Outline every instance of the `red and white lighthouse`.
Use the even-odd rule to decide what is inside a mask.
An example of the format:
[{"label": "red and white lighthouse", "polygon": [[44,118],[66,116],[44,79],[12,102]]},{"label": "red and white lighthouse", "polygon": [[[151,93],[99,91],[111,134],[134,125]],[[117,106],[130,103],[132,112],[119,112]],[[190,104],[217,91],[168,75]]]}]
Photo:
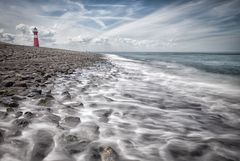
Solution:
[{"label": "red and white lighthouse", "polygon": [[39,47],[38,35],[38,31],[36,27],[33,29],[34,39],[34,47]]}]

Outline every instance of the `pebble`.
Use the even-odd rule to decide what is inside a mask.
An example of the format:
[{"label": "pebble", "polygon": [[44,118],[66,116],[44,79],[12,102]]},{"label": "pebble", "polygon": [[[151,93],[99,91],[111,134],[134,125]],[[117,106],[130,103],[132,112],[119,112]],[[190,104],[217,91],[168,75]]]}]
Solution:
[{"label": "pebble", "polygon": [[21,119],[17,119],[12,123],[18,127],[16,128],[23,128],[29,125],[30,121],[28,119],[22,118]]},{"label": "pebble", "polygon": [[76,126],[81,122],[80,118],[78,117],[69,116],[69,117],[64,118],[64,121],[67,126],[75,127]]},{"label": "pebble", "polygon": [[54,144],[54,140],[53,139],[52,134],[45,130],[39,130],[36,135],[34,139],[34,146],[32,151],[31,160],[29,161],[42,161],[48,154],[53,148]]}]

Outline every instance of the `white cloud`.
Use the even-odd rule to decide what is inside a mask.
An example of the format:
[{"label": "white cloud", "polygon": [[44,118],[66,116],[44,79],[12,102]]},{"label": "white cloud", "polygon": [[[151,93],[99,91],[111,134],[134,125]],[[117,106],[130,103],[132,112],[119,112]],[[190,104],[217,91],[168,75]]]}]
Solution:
[{"label": "white cloud", "polygon": [[77,35],[79,36],[69,38],[69,43],[86,43],[90,42],[92,38],[90,37],[86,37],[88,36],[83,37],[82,35]]},{"label": "white cloud", "polygon": [[20,33],[24,35],[28,35],[32,32],[31,31],[30,27],[24,24],[19,24],[16,26],[16,30],[20,32]]},{"label": "white cloud", "polygon": [[[198,51],[200,50],[205,51],[209,50],[213,51],[220,50],[226,50],[225,46],[230,46],[228,39],[231,32],[237,33],[238,37],[234,41],[238,41],[240,36],[239,29],[235,30],[231,29],[229,31],[223,28],[231,25],[227,23],[222,23],[222,18],[231,18],[235,15],[236,16],[238,12],[225,13],[218,17],[213,16],[211,8],[215,6],[215,12],[220,11],[225,9],[229,10],[229,5],[233,3],[237,3],[237,1],[232,1],[221,3],[212,4],[205,0],[206,1],[195,1],[186,3],[179,5],[174,4],[160,9],[152,14],[145,17],[124,25],[118,27],[104,33],[99,37],[107,37],[110,39],[115,37],[128,38],[124,40],[129,44],[139,44],[140,47],[146,39],[150,39],[149,44],[155,44],[157,45],[151,49],[158,51],[164,50],[177,51]],[[210,37],[217,39],[220,34],[223,39],[226,45],[221,45],[211,41],[209,38]],[[213,46],[209,45],[206,49],[204,41],[208,41],[208,44],[214,44]],[[143,45],[141,50],[147,50]],[[192,46],[188,44],[192,44]]]},{"label": "white cloud", "polygon": [[14,43],[15,37],[14,35],[9,33],[5,33],[3,29],[0,29],[0,41],[10,43]]},{"label": "white cloud", "polygon": [[[178,2],[167,5],[158,9],[154,12],[141,18],[135,14],[140,14],[144,7],[141,3],[134,3],[137,5],[113,4],[96,4],[84,5],[82,1],[72,0],[62,0],[56,5],[44,3],[37,7],[29,1],[24,1],[24,3],[17,2],[6,10],[6,4],[0,5],[0,13],[7,13],[0,17],[0,27],[5,29],[7,32],[1,32],[1,40],[9,41],[20,44],[32,45],[33,34],[31,28],[34,24],[39,30],[39,37],[41,46],[57,47],[80,50],[93,50],[118,51],[122,50],[129,51],[197,51],[236,50],[240,50],[239,45],[233,45],[239,43],[240,35],[239,22],[235,20],[240,13],[238,8],[240,0],[218,1],[201,0],[184,2]],[[28,7],[24,11],[24,4]],[[55,14],[55,12],[60,11],[60,14]],[[4,26],[1,25],[3,21]]]}]

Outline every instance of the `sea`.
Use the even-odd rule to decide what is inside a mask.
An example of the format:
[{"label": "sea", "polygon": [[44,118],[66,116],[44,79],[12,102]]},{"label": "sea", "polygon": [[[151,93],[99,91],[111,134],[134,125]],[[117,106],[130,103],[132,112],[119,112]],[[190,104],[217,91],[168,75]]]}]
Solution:
[{"label": "sea", "polygon": [[[16,150],[16,146],[5,145],[13,152],[15,157],[23,161],[33,145],[32,139],[40,129],[45,129],[54,136],[54,147],[49,151],[43,161],[63,160],[72,161],[240,161],[240,54],[234,53],[181,53],[120,52],[116,53],[100,53],[105,55],[106,62],[100,62],[91,67],[80,69],[70,75],[60,75],[51,88],[52,95],[55,99],[51,107],[51,116],[60,116],[60,122],[57,126],[51,121],[52,117],[47,119],[40,114],[46,112],[39,107],[36,99],[27,99],[21,104],[22,111],[27,111],[31,108],[33,113],[39,114],[36,120],[31,123],[20,139],[30,143],[26,147]],[[81,118],[81,123],[69,127],[63,119],[69,116]],[[101,153],[101,149],[111,147],[105,157]],[[71,99],[65,99],[66,91],[71,95]],[[10,156],[5,156],[6,160],[11,160]]]}]

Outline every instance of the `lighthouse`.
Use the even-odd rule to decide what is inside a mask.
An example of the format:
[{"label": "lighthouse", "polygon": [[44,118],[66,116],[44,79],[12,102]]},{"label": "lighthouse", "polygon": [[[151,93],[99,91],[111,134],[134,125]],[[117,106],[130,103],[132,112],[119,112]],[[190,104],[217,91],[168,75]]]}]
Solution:
[{"label": "lighthouse", "polygon": [[34,39],[34,47],[39,47],[38,35],[38,31],[36,27],[33,29]]}]

